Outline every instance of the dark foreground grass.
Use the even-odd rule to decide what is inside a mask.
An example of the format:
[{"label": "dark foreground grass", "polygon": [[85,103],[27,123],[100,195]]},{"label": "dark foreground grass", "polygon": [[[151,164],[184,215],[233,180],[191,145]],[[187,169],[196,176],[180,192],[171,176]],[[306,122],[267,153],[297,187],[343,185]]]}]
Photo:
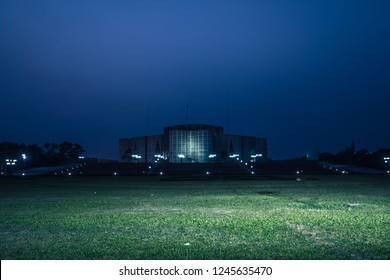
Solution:
[{"label": "dark foreground grass", "polygon": [[106,177],[19,178],[15,179],[0,178],[0,259],[7,259],[390,259],[390,181],[388,177],[341,176],[337,177],[320,177],[314,181],[191,181],[160,181],[156,178]]}]

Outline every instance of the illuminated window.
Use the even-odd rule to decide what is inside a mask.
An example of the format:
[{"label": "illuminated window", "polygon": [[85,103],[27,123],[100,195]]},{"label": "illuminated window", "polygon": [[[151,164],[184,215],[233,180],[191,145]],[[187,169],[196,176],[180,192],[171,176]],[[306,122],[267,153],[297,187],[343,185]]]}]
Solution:
[{"label": "illuminated window", "polygon": [[203,129],[187,130],[185,129],[181,130],[171,130],[169,133],[169,141],[171,158],[171,162],[198,162],[200,163],[209,161],[209,156],[212,148],[212,144],[211,133],[207,130]]}]

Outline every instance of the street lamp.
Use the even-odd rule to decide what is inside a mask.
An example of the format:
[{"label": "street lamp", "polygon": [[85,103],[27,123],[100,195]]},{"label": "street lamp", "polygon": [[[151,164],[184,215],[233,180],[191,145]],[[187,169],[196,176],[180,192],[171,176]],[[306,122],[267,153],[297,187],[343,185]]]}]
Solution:
[{"label": "street lamp", "polygon": [[259,153],[258,154],[254,154],[250,156],[252,159],[251,163],[252,162],[256,162],[257,160],[255,159],[263,157],[263,154]]},{"label": "street lamp", "polygon": [[23,168],[25,169],[26,162],[27,156],[24,152],[22,155],[23,163]]},{"label": "street lamp", "polygon": [[10,168],[16,166],[17,160],[18,159],[6,159],[5,162],[6,162],[6,166],[9,171],[9,174],[12,174],[12,168]]},{"label": "street lamp", "polygon": [[17,159],[6,159],[6,165],[9,166],[15,166],[17,162]]},{"label": "street lamp", "polygon": [[[382,158],[384,159],[385,166],[388,167],[390,166],[390,157],[386,157]],[[390,173],[388,169],[387,172],[388,175]]]},{"label": "street lamp", "polygon": [[178,156],[180,159],[181,164],[182,163],[184,158],[185,158],[185,155],[183,154],[179,154]]}]

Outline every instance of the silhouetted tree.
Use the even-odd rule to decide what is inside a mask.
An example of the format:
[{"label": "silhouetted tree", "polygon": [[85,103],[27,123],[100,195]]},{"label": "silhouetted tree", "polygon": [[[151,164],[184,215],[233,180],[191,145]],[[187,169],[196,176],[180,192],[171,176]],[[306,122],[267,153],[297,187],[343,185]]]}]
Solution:
[{"label": "silhouetted tree", "polygon": [[79,156],[80,156],[85,153],[85,151],[81,145],[77,143],[73,143],[75,144],[72,144],[72,147],[69,153],[69,155],[70,159],[74,160],[78,160]]},{"label": "silhouetted tree", "polygon": [[[14,168],[22,168],[34,166],[55,165],[76,161],[85,151],[79,143],[71,143],[67,141],[64,141],[59,144],[49,143],[45,143],[42,148],[36,144],[28,145],[11,142],[0,142],[0,164],[4,167],[6,159],[18,159],[18,165]],[[22,154],[26,154],[26,159],[23,159]]]},{"label": "silhouetted tree", "polygon": [[329,153],[320,153],[318,157],[318,161],[323,162],[334,162],[334,158],[335,156],[333,154]]},{"label": "silhouetted tree", "polygon": [[348,164],[367,167],[374,168],[387,168],[390,166],[385,163],[384,157],[390,157],[390,149],[383,148],[371,153],[366,149],[362,149],[354,153],[354,141],[351,146],[344,151],[339,152],[334,155],[330,153],[321,153],[319,157],[319,161],[323,161],[333,163],[344,164]]}]

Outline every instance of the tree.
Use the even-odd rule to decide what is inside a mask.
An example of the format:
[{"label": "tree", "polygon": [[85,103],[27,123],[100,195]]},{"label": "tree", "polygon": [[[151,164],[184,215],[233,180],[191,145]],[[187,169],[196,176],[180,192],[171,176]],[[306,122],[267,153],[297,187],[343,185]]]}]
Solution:
[{"label": "tree", "polygon": [[73,143],[75,144],[72,144],[72,147],[69,153],[69,155],[70,159],[75,160],[77,160],[79,157],[80,156],[85,153],[85,151],[81,145],[77,143]]},{"label": "tree", "polygon": [[320,153],[318,157],[318,160],[321,162],[332,162],[334,161],[334,157],[335,157],[333,154],[329,153]]},{"label": "tree", "polygon": [[[28,145],[11,142],[0,142],[0,164],[5,166],[5,159],[16,159],[19,161],[25,161],[19,167],[35,166],[56,165],[67,163],[77,160],[85,151],[81,145],[77,143],[71,143],[67,141],[64,141],[59,144],[51,143],[45,143],[42,147],[37,144],[32,144]],[[22,154],[26,154],[26,159],[22,158]]]}]

